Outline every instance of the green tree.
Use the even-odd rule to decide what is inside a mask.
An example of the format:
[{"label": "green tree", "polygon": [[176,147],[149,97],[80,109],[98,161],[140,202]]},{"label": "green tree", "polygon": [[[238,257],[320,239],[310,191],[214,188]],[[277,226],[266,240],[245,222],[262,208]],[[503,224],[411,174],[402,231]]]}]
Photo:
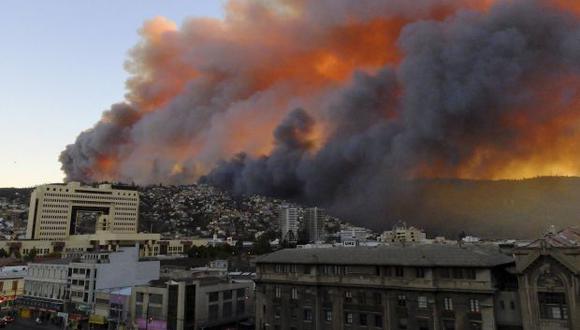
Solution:
[{"label": "green tree", "polygon": [[9,255],[7,251],[5,249],[1,248],[0,249],[0,258],[4,258],[9,257]]},{"label": "green tree", "polygon": [[24,257],[24,260],[27,261],[34,261],[35,257],[37,256],[37,252],[36,248],[33,247]]},{"label": "green tree", "polygon": [[259,255],[268,253],[272,252],[272,249],[270,243],[270,236],[265,233],[260,236],[259,236],[254,245],[253,250],[254,254]]}]

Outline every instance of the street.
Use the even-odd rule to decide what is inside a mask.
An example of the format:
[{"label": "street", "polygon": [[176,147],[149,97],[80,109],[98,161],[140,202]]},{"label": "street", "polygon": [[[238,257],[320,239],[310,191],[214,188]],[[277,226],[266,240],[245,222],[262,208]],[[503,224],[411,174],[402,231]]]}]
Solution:
[{"label": "street", "polygon": [[47,322],[39,325],[35,323],[33,319],[17,319],[12,323],[7,325],[4,329],[19,330],[41,330],[39,329],[48,330],[53,330],[62,329],[62,326],[60,327],[54,325]]}]

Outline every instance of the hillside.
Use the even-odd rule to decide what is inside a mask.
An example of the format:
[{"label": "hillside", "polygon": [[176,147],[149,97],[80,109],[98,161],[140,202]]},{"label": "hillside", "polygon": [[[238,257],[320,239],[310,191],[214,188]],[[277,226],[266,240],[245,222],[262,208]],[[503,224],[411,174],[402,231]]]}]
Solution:
[{"label": "hillside", "polygon": [[[560,228],[573,225],[580,225],[580,177],[542,177],[533,179],[519,180],[481,181],[450,179],[420,180],[413,182],[415,189],[409,199],[393,204],[386,215],[371,222],[360,223],[355,217],[343,219],[357,225],[369,226],[379,232],[390,228],[398,219],[422,227],[430,234],[442,234],[453,239],[461,231],[485,237],[499,237],[532,238],[541,235],[549,224]],[[284,201],[260,196],[234,197],[227,193],[204,185],[182,186],[152,186],[139,188],[141,195],[140,211],[141,215],[140,230],[188,235],[205,235],[214,231],[249,238],[253,233],[271,228],[275,223],[275,209]],[[30,189],[11,189],[0,189],[0,201],[4,201],[4,205],[28,203]]]}]

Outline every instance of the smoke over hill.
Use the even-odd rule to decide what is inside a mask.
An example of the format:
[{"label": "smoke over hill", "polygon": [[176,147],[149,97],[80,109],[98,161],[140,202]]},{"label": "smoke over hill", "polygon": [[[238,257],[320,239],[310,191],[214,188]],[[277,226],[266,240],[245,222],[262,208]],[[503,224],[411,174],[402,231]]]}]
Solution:
[{"label": "smoke over hill", "polygon": [[142,29],[143,41],[134,48],[126,67],[131,74],[126,101],[111,107],[94,127],[80,134],[74,144],[67,146],[60,158],[68,180],[90,181],[113,180],[141,183],[191,183],[199,179],[243,194],[258,193],[325,205],[338,213],[365,221],[384,218],[401,203],[421,196],[423,187],[408,179],[440,177],[482,179],[517,178],[556,174],[580,175],[580,93],[580,7],[575,1],[555,0],[507,1],[467,0],[259,1],[229,0],[224,19],[191,19],[179,28],[161,17],[146,23]]}]

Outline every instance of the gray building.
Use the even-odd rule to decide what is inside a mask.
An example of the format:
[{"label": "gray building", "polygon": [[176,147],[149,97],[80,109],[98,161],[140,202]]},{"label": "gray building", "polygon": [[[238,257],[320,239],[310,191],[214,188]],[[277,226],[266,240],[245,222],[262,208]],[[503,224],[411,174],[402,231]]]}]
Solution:
[{"label": "gray building", "polygon": [[136,329],[157,328],[161,329],[182,330],[205,329],[234,324],[250,319],[253,315],[254,310],[253,301],[253,281],[234,281],[223,277],[212,277],[194,278],[186,276],[181,278],[169,277],[164,277],[147,285],[136,286],[132,292],[131,307],[132,323]]},{"label": "gray building", "polygon": [[514,265],[513,258],[503,254],[494,246],[464,246],[412,245],[408,246],[395,246],[339,248],[290,249],[282,250],[257,258],[256,298],[256,325],[258,329],[477,329],[521,329],[521,325],[516,278],[512,273]]},{"label": "gray building", "polygon": [[279,208],[278,213],[279,224],[281,232],[281,237],[283,241],[288,241],[293,242],[297,241],[299,224],[298,219],[298,208],[292,207],[286,205]]},{"label": "gray building", "polygon": [[522,317],[524,321],[524,330],[573,330],[580,329],[580,227],[565,229],[559,232],[552,232],[526,246],[515,250],[520,299],[522,304]]},{"label": "gray building", "polygon": [[324,237],[324,231],[325,213],[323,209],[316,207],[304,209],[304,226],[307,235],[310,242],[316,242],[321,241]]}]

